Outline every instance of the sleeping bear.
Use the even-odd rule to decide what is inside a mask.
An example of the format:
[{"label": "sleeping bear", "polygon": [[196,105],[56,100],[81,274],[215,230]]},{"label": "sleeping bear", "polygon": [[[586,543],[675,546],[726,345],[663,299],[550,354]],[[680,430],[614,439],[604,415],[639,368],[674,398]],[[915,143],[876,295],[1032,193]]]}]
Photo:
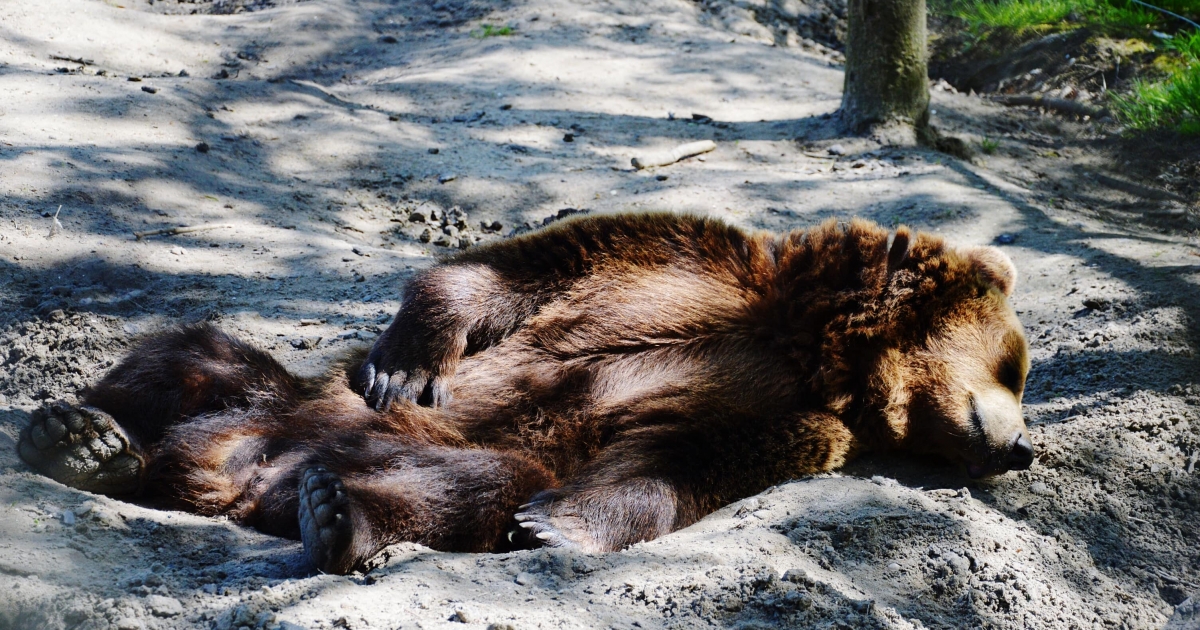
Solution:
[{"label": "sleeping bear", "polygon": [[894,234],[866,221],[832,222],[783,234],[746,231],[714,219],[668,213],[589,216],[461,253],[417,274],[407,285],[400,313],[368,353],[348,357],[319,379],[298,379],[265,353],[208,325],[189,325],[149,336],[93,387],[35,412],[18,445],[20,456],[43,474],[78,489],[144,499],[208,515],[224,515],[270,534],[299,539],[317,570],[342,574],[359,568],[387,545],[408,540],[446,551],[479,552],[550,546],[605,553],[688,526],[723,505],[798,476],[836,469],[862,451],[898,450],[949,458],[975,478],[1030,467],[1034,454],[1020,407],[1029,358],[1021,325],[1008,302],[1017,274],[1007,255],[992,247],[952,248],[936,237],[899,228]]}]

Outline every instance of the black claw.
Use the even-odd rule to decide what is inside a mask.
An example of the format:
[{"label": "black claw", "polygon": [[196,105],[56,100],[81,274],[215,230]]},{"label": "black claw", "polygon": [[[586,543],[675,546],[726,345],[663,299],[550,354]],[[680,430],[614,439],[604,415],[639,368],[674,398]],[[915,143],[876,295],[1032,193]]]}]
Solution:
[{"label": "black claw", "polygon": [[375,381],[376,371],[374,364],[366,361],[360,369],[359,374],[359,381],[362,385],[364,389],[363,394],[364,398],[369,398]]}]

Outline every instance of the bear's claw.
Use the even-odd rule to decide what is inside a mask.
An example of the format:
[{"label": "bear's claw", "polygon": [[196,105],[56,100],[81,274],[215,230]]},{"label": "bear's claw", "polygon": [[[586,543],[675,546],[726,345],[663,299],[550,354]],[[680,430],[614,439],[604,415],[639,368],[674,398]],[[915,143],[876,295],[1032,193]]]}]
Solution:
[{"label": "bear's claw", "polygon": [[339,476],[320,467],[308,469],[302,476],[299,489],[299,516],[301,535],[305,552],[318,570],[325,573],[344,574],[353,569],[354,561],[352,554],[353,531],[349,509],[349,499],[344,484]]},{"label": "bear's claw", "polygon": [[66,485],[82,490],[106,494],[127,494],[136,492],[140,488],[144,459],[132,449],[129,438],[112,417],[99,409],[76,405],[60,400],[33,411],[31,422],[21,432],[18,448],[20,457],[39,472]]},{"label": "bear's claw", "polygon": [[518,508],[526,511],[513,515],[518,527],[510,533],[510,539],[520,548],[554,547],[559,548],[580,548],[579,543],[571,539],[566,532],[562,531],[552,523],[551,510],[553,500],[549,497],[538,496],[529,503],[523,505]]}]

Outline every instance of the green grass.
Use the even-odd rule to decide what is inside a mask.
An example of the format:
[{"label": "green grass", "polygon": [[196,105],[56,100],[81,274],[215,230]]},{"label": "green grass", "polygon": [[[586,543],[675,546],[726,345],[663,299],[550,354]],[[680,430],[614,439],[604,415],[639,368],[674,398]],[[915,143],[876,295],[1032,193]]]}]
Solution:
[{"label": "green grass", "polygon": [[1200,134],[1200,64],[1194,57],[1191,63],[1182,70],[1165,80],[1157,81],[1137,81],[1128,95],[1112,95],[1112,104],[1117,117],[1134,129],[1146,130],[1159,128],[1172,129],[1184,134]]},{"label": "green grass", "polygon": [[497,26],[489,24],[481,24],[480,29],[472,33],[472,36],[480,39],[489,37],[500,36],[510,36],[514,34],[514,30],[509,26]]},{"label": "green grass", "polygon": [[984,154],[991,155],[995,153],[999,147],[999,143],[997,140],[989,138],[983,138],[980,142],[980,149]]},{"label": "green grass", "polygon": [[[963,19],[974,34],[978,35],[988,30],[999,28],[1017,32],[1069,30],[1081,26],[1087,26],[1115,34],[1145,33],[1147,27],[1164,27],[1169,23],[1184,24],[1174,18],[1125,0],[948,0],[939,4],[944,12]],[[1151,4],[1185,15],[1200,14],[1200,4],[1193,0],[1159,0]]]}]

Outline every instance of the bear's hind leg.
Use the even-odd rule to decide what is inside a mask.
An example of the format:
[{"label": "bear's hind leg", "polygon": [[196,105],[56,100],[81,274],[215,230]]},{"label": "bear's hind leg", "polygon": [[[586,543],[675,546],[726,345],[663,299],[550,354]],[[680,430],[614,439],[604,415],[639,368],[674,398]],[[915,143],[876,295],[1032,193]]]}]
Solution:
[{"label": "bear's hind leg", "polygon": [[22,430],[17,448],[21,458],[41,473],[57,481],[78,489],[106,494],[131,494],[139,489],[144,468],[144,457],[134,449],[125,432],[109,414],[93,407],[73,405],[65,401],[59,401],[34,411],[31,423]]},{"label": "bear's hind leg", "polygon": [[[314,456],[315,463],[301,475],[296,510],[305,551],[319,570],[329,573],[344,573],[359,568],[388,545],[403,541],[416,542],[443,551],[474,552],[500,551],[509,547],[504,538],[516,508],[537,492],[557,485],[553,475],[540,465],[520,455],[489,450],[394,442],[377,436],[367,437],[355,448],[329,449]],[[276,513],[288,503],[270,500]],[[334,439],[346,447],[350,439]],[[281,512],[269,520],[284,520]],[[257,526],[266,524],[260,515]]]}]

